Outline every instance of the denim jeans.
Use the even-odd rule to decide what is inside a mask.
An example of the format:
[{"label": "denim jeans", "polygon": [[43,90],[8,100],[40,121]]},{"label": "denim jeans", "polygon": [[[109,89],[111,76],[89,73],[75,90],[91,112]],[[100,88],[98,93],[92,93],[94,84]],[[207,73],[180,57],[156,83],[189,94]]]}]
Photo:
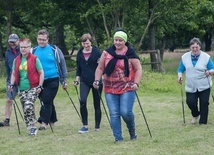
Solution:
[{"label": "denim jeans", "polygon": [[105,96],[106,100],[110,115],[111,129],[112,127],[114,137],[119,140],[123,140],[122,134],[121,123],[121,116],[125,122],[128,129],[131,130],[135,129],[135,124],[134,120],[133,107],[135,99],[135,92],[133,91],[129,91],[122,94],[117,94],[105,93]]}]

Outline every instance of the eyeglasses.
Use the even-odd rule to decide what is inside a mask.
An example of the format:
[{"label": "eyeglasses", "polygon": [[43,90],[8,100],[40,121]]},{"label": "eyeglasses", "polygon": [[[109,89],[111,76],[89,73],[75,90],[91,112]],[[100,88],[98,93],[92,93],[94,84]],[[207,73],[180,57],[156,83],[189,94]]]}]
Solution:
[{"label": "eyeglasses", "polygon": [[38,41],[47,41],[47,39],[45,39],[37,38]]},{"label": "eyeglasses", "polygon": [[25,49],[31,47],[29,46],[20,46],[20,49]]},{"label": "eyeglasses", "polygon": [[15,44],[17,42],[8,42],[11,44]]}]

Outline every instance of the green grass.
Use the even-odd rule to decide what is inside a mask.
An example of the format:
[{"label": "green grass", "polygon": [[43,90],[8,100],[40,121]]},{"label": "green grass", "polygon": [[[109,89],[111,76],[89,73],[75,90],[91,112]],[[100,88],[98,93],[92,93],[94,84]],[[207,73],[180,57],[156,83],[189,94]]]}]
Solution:
[{"label": "green grass", "polygon": [[[78,130],[82,125],[78,116],[66,93],[60,88],[57,96],[55,100],[55,104],[58,116],[58,121],[55,125],[53,134],[49,128],[44,131],[38,131],[37,137],[32,137],[28,136],[25,124],[18,114],[21,132],[19,136],[15,116],[13,111],[11,118],[11,126],[9,127],[0,128],[0,154],[3,155],[11,154],[28,155],[28,154],[35,155],[41,154],[46,155],[52,154],[61,155],[107,155],[111,154],[116,155],[175,155],[213,154],[213,139],[214,135],[213,128],[214,128],[213,101],[210,101],[210,105],[209,120],[207,125],[194,125],[190,124],[191,114],[185,103],[185,110],[186,126],[183,123],[180,86],[176,82],[177,77],[176,73],[177,61],[173,67],[170,60],[166,60],[163,65],[167,69],[165,74],[147,71],[149,70],[144,70],[142,79],[138,93],[142,107],[152,135],[152,138],[150,138],[141,110],[137,101],[135,103],[134,108],[136,127],[138,138],[136,141],[130,141],[128,132],[123,121],[122,120],[123,130],[124,142],[117,144],[113,144],[114,138],[102,106],[102,119],[100,132],[94,132],[94,112],[92,104],[92,98],[90,93],[87,105],[89,114],[89,132],[85,134],[78,134]],[[1,90],[0,107],[0,119],[4,119],[5,98],[4,91],[4,78],[1,78],[0,85]],[[74,88],[71,84],[74,76],[74,71],[69,73],[70,77],[68,82],[70,85],[68,91],[77,108],[79,108],[77,96]],[[37,116],[39,116],[39,111],[40,105],[37,99],[36,104],[35,104]],[[21,105],[17,96],[16,100],[21,108]]]}]

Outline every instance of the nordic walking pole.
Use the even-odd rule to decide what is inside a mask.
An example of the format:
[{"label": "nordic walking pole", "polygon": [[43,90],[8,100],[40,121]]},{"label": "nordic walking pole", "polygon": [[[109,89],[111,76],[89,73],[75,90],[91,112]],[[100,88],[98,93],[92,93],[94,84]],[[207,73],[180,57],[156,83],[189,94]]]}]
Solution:
[{"label": "nordic walking pole", "polygon": [[[210,90],[213,101],[214,103],[214,95],[212,93],[212,86],[211,88],[210,82],[208,76],[207,77],[207,78]],[[206,72],[206,71],[205,70],[205,72]]]},{"label": "nordic walking pole", "polygon": [[[77,97],[78,95],[78,100],[81,106],[80,108],[85,104],[81,105],[79,94],[78,91],[77,86],[74,86],[76,91]],[[78,82],[77,80],[76,82]]]},{"label": "nordic walking pole", "polygon": [[23,121],[24,121],[24,118],[22,114],[16,101],[13,95],[12,91],[11,90],[11,95],[15,104],[16,105],[19,112],[21,116]]},{"label": "nordic walking pole", "polygon": [[78,98],[78,99],[80,103],[80,99],[77,87],[75,86],[74,85]]},{"label": "nordic walking pole", "polygon": [[137,98],[141,111],[145,121],[147,128],[151,138],[152,138],[152,135],[149,128],[145,115],[143,111],[143,108],[142,107],[139,99],[136,91],[135,90],[135,94]]},{"label": "nordic walking pole", "polygon": [[[21,135],[19,124],[19,123],[16,110],[16,105],[19,110],[18,105],[15,100],[13,94],[11,90],[10,92],[14,102],[12,103],[14,107],[15,115],[18,129],[19,135]],[[20,115],[21,115],[23,120],[24,120],[22,115],[19,109]],[[12,90],[13,85],[12,88],[11,86],[10,86]]]},{"label": "nordic walking pole", "polygon": [[80,99],[77,87],[75,86],[74,85],[78,98],[78,100],[81,106],[79,107],[81,108],[85,105],[83,104],[81,105]]},{"label": "nordic walking pole", "polygon": [[183,122],[185,125],[185,115],[184,104],[183,91],[182,86],[182,82],[180,85],[181,89],[181,93],[182,105],[183,118]]},{"label": "nordic walking pole", "polygon": [[82,119],[75,105],[68,92],[67,89],[64,89],[68,96],[76,111],[80,119],[82,120]]},{"label": "nordic walking pole", "polygon": [[100,98],[102,104],[106,115],[109,123],[110,124],[110,128],[111,126],[110,119],[109,119],[107,111],[105,107],[104,102],[99,91],[99,89],[97,89],[98,94]]},{"label": "nordic walking pole", "polygon": [[18,128],[19,135],[21,135],[20,130],[18,119],[16,109],[15,103],[13,102],[14,109],[15,113],[16,120]]},{"label": "nordic walking pole", "polygon": [[[40,96],[39,98],[41,106],[45,109],[45,107],[43,102]],[[53,131],[53,129],[51,124],[49,120],[49,125],[51,129],[52,133]]]}]

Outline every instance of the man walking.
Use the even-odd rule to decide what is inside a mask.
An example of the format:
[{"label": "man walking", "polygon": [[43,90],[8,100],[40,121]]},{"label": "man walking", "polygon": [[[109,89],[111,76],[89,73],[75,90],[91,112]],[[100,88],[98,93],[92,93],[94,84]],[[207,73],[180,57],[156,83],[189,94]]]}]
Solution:
[{"label": "man walking", "polygon": [[38,122],[41,123],[39,130],[45,130],[47,125],[50,123],[52,126],[58,120],[57,117],[56,110],[54,104],[54,99],[57,93],[59,86],[59,81],[62,85],[63,89],[67,89],[67,85],[66,83],[68,72],[67,74],[67,69],[64,57],[62,51],[56,46],[48,43],[49,39],[49,32],[45,29],[43,29],[38,31],[37,42],[38,42],[38,46],[36,46],[33,50],[33,54],[34,54],[38,57],[41,62],[44,72],[44,78],[43,89],[39,97],[42,102],[45,105],[41,106],[40,113],[40,117],[38,118]]},{"label": "man walking", "polygon": [[18,90],[17,86],[14,86],[12,93],[9,90],[8,92],[8,87],[10,84],[10,79],[12,71],[12,67],[13,61],[20,53],[19,44],[19,38],[17,34],[11,34],[9,37],[8,42],[10,46],[9,48],[6,52],[5,57],[6,75],[6,81],[7,97],[5,109],[5,120],[2,122],[0,122],[0,127],[9,126],[10,126],[10,118],[12,110],[12,104],[13,100],[15,97],[18,91]]}]

